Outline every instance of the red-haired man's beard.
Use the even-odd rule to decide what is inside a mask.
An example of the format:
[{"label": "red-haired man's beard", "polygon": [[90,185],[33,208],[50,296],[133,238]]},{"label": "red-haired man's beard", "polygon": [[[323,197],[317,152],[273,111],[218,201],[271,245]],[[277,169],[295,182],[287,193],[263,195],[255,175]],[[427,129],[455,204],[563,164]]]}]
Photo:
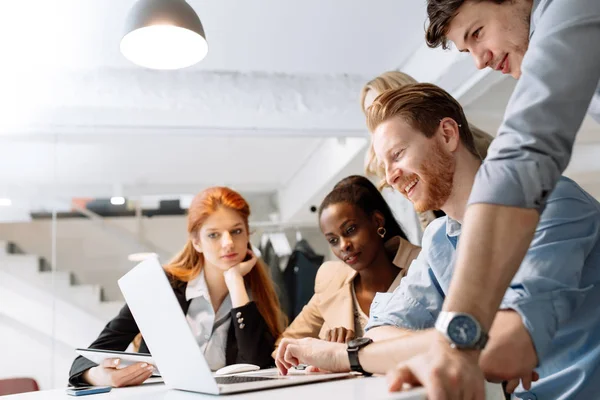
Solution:
[{"label": "red-haired man's beard", "polygon": [[[452,156],[443,152],[439,145],[435,145],[432,153],[421,166],[419,174],[412,174],[404,179],[400,185],[396,185],[396,189],[398,190],[413,203],[415,209],[418,213],[432,210],[437,210],[441,209],[448,199],[451,193],[453,185],[453,178],[455,170],[455,161]],[[410,196],[403,190],[409,182],[411,182],[417,177],[419,182],[415,186],[415,193]]]}]

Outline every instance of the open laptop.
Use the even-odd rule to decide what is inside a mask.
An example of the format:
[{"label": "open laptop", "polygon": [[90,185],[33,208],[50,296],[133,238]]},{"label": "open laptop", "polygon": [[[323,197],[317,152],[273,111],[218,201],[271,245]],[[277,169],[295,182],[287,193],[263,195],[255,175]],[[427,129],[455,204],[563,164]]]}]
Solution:
[{"label": "open laptop", "polygon": [[157,366],[167,386],[176,389],[209,394],[225,394],[280,387],[337,379],[353,377],[352,373],[295,375],[281,376],[274,370],[259,371],[231,376],[214,377],[190,328],[162,267],[157,258],[151,258],[140,263],[118,281],[119,286]]}]

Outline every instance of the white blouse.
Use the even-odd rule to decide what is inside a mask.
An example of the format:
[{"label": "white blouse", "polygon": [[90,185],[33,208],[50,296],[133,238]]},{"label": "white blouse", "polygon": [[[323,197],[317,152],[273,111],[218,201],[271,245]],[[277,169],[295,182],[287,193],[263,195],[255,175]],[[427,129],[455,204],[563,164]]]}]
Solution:
[{"label": "white blouse", "polygon": [[209,366],[214,371],[223,367],[226,365],[226,351],[227,339],[231,321],[230,313],[232,306],[230,295],[228,294],[215,314],[211,301],[210,294],[206,282],[203,269],[196,278],[188,283],[186,290],[186,300],[191,301],[186,317],[188,323],[195,337],[198,344],[203,352]]}]

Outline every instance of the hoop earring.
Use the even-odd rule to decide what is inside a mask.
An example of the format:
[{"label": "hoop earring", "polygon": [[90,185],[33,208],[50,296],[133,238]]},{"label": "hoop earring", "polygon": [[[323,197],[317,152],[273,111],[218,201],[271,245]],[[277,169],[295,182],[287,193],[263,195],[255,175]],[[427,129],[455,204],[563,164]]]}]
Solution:
[{"label": "hoop earring", "polygon": [[382,239],[384,238],[386,233],[386,229],[384,227],[380,227],[377,229],[377,233]]}]

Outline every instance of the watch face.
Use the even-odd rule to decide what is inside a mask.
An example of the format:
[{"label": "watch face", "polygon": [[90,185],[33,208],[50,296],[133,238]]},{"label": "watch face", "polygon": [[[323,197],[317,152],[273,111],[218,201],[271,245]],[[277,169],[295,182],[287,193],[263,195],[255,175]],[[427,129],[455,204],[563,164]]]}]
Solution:
[{"label": "watch face", "polygon": [[348,348],[357,348],[370,343],[373,341],[370,338],[362,337],[351,340],[351,341],[348,342]]},{"label": "watch face", "polygon": [[470,316],[459,315],[452,318],[452,319],[448,325],[447,332],[451,340],[458,346],[471,346],[475,344],[479,338],[480,333],[478,325]]}]

